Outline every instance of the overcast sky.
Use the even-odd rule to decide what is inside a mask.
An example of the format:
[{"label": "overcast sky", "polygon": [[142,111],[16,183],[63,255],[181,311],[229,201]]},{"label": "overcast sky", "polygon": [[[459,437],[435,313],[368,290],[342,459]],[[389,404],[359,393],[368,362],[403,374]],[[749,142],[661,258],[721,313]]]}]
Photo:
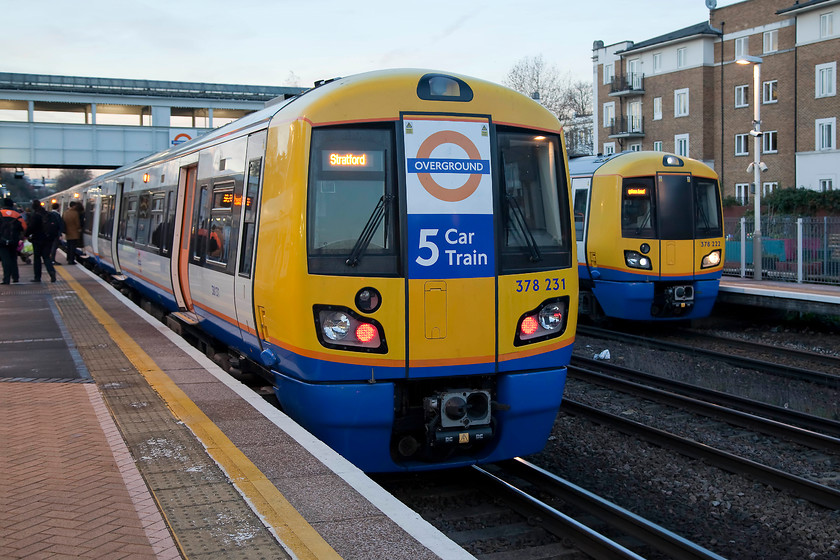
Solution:
[{"label": "overcast sky", "polygon": [[[641,41],[709,19],[704,0],[424,0],[409,3],[398,0],[226,0],[138,0],[134,1],[0,0],[2,18],[0,72],[281,86],[288,85],[309,86],[316,80],[386,68],[408,67],[450,71],[501,83],[518,60],[539,55],[575,80],[592,80],[591,50],[594,39],[610,44],[625,40]],[[718,7],[734,4],[738,0],[718,0]]]}]

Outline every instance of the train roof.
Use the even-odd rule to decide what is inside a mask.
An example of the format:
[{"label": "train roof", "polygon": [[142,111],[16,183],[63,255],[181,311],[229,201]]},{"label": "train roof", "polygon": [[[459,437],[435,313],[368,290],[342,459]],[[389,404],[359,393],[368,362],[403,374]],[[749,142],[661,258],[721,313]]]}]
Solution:
[{"label": "train roof", "polygon": [[624,151],[605,155],[570,157],[569,162],[570,176],[590,176],[607,164],[621,160],[620,165],[624,166],[639,163],[650,165],[654,163],[659,167],[671,168],[675,170],[684,169],[695,169],[706,168],[713,173],[712,169],[702,161],[697,160],[683,156],[678,156],[672,153],[657,151]]}]

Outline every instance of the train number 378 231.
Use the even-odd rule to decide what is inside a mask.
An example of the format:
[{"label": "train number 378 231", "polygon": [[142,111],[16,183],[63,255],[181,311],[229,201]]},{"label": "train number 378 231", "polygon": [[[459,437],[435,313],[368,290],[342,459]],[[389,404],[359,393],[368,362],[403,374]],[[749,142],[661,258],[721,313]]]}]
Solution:
[{"label": "train number 378 231", "polygon": [[533,279],[517,280],[516,293],[532,291],[554,291],[565,290],[565,279],[561,278],[547,278],[542,280],[538,279]]}]

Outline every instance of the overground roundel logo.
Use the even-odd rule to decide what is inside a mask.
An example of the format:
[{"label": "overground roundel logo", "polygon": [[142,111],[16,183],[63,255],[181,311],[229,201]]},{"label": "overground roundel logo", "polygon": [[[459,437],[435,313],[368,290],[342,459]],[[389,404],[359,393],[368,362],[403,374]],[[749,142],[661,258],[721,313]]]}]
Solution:
[{"label": "overground roundel logo", "polygon": [[[463,186],[455,188],[447,188],[440,185],[432,178],[431,173],[418,171],[417,175],[420,183],[429,194],[438,199],[447,202],[459,202],[465,200],[475,192],[479,185],[481,178],[481,173],[471,173]],[[474,143],[465,135],[455,131],[443,130],[434,133],[424,140],[417,152],[417,159],[428,159],[435,148],[444,144],[454,144],[462,148],[471,160],[481,160],[480,154]]]}]

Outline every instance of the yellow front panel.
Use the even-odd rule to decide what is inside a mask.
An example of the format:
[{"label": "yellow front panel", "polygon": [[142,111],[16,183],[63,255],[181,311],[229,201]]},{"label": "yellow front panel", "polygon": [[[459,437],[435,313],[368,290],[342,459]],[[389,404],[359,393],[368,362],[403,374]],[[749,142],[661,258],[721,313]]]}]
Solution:
[{"label": "yellow front panel", "polygon": [[409,280],[409,365],[413,367],[424,367],[476,363],[487,363],[491,365],[495,360],[495,314],[494,278],[436,280],[420,279]]}]

